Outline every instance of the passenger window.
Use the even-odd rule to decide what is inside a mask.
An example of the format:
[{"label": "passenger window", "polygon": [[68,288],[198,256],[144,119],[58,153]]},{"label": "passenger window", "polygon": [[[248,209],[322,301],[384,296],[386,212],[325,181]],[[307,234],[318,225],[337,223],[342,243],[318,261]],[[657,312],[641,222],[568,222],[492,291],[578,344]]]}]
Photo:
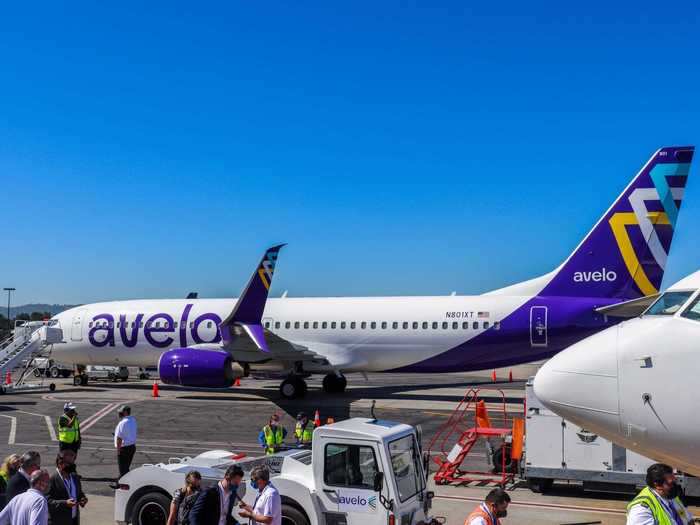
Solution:
[{"label": "passenger window", "polygon": [[683,312],[681,315],[683,317],[691,320],[700,321],[700,296],[697,296],[691,303]]},{"label": "passenger window", "polygon": [[328,323],[326,322],[322,322],[322,329],[327,329]]},{"label": "passenger window", "polygon": [[270,323],[271,322],[267,321],[264,323],[264,327],[268,329],[270,328]]},{"label": "passenger window", "polygon": [[345,329],[346,327],[346,322],[342,321],[344,322],[341,322],[340,327],[341,329]]},{"label": "passenger window", "polygon": [[[155,327],[158,328],[160,327],[160,321],[156,321],[155,323]],[[209,328],[211,323],[208,323],[207,328]]]},{"label": "passenger window", "polygon": [[392,328],[394,329],[398,329],[399,323],[397,322],[393,322],[392,324]]},{"label": "passenger window", "polygon": [[387,322],[382,322],[381,324],[381,328],[384,329],[388,328],[387,327]]},{"label": "passenger window", "polygon": [[366,329],[367,325],[367,323],[365,322],[361,322],[361,329]]},{"label": "passenger window", "polygon": [[459,323],[457,322],[453,322],[452,324],[452,328],[453,330],[457,330],[459,327]]},{"label": "passenger window", "polygon": [[350,328],[353,329],[357,328],[356,327],[356,322],[351,322],[350,324]]},{"label": "passenger window", "polygon": [[433,322],[432,325],[432,329],[434,329],[434,330],[438,328],[438,322]]},{"label": "passenger window", "polygon": [[294,329],[299,329],[300,327],[300,322],[296,321],[298,322],[294,322]]},{"label": "passenger window", "polygon": [[424,322],[423,321],[422,326],[423,329],[427,329],[429,325],[428,322]]},{"label": "passenger window", "polygon": [[288,321],[286,322],[285,323],[285,328],[287,329],[291,328],[291,323],[292,322]]},{"label": "passenger window", "polygon": [[318,322],[313,322],[313,329],[318,329]]},{"label": "passenger window", "polygon": [[326,485],[340,487],[354,487],[369,490],[373,489],[375,475],[378,471],[374,450],[368,446],[340,444],[329,444],[325,446],[324,461],[324,481]]},{"label": "passenger window", "polygon": [[305,328],[303,329],[308,329],[309,327],[309,322],[304,322],[303,327]]},{"label": "passenger window", "polygon": [[484,323],[483,321],[483,327],[484,329],[488,329],[489,327],[489,322],[485,321]]},{"label": "passenger window", "polygon": [[472,327],[473,325],[473,329],[478,330],[479,328],[479,323],[476,321],[474,321]]},{"label": "passenger window", "polygon": [[407,322],[403,322],[403,329],[408,329],[409,325],[409,323]]},{"label": "passenger window", "polygon": [[279,322],[275,322],[275,329],[279,329],[280,327],[280,322],[278,321]]},{"label": "passenger window", "polygon": [[469,323],[467,322],[463,322],[462,325],[462,329],[466,329],[465,330],[469,328]]},{"label": "passenger window", "polygon": [[376,329],[376,322],[371,322],[370,327],[372,329]]},{"label": "passenger window", "polygon": [[418,329],[419,323],[417,322],[413,322],[412,325],[413,330]]},{"label": "passenger window", "polygon": [[120,328],[120,321],[117,321],[116,326],[116,328]]},{"label": "passenger window", "polygon": [[336,327],[336,322],[331,322],[331,329],[335,329]]},{"label": "passenger window", "polygon": [[447,323],[449,322],[443,322],[442,325],[442,329],[448,329],[449,324]]}]

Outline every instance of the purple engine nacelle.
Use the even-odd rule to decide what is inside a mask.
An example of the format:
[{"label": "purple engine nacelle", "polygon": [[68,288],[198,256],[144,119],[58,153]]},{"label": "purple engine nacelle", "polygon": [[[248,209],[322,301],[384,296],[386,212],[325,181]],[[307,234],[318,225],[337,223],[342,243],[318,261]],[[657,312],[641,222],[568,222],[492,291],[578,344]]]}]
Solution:
[{"label": "purple engine nacelle", "polygon": [[217,350],[208,350],[192,348],[177,348],[163,353],[160,357],[158,364],[158,369],[161,381],[166,384],[172,384],[184,386],[218,388],[229,387],[234,383],[235,377],[232,358],[229,353]]}]

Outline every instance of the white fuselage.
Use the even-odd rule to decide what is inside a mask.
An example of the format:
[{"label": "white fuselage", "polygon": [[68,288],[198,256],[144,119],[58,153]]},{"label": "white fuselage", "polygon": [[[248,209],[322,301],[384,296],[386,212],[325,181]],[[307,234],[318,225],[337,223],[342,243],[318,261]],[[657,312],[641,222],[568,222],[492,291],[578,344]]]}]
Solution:
[{"label": "white fuselage", "polygon": [[[334,370],[351,371],[383,371],[398,368],[430,358],[472,339],[487,330],[500,329],[499,321],[528,300],[528,296],[483,296],[343,298],[286,298],[268,299],[262,322],[267,330],[295,344],[307,347],[326,358]],[[140,300],[96,303],[77,307],[56,316],[63,330],[65,343],[54,347],[55,358],[81,364],[115,364],[137,366],[155,366],[162,352],[174,348],[218,343],[218,322],[226,317],[236,303],[236,299],[178,299],[174,300]],[[524,327],[523,345],[529,347],[528,327]]]},{"label": "white fuselage", "polygon": [[[700,400],[700,391],[694,380],[700,370],[698,351],[700,346],[700,271],[671,287],[658,301],[669,301],[668,293],[682,294],[679,304],[670,306],[664,314],[645,314],[598,333],[576,344],[555,356],[538,372],[534,385],[536,396],[549,408],[568,420],[634,451],[694,475],[700,476],[700,420],[696,413]],[[652,312],[657,305],[652,305],[648,312]]]}]

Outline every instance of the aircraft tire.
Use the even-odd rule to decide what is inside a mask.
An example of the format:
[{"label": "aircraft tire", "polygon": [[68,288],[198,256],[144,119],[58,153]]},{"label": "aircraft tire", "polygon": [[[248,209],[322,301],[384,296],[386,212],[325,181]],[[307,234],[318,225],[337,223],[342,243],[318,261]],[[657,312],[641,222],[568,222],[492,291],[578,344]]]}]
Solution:
[{"label": "aircraft tire", "polygon": [[286,399],[297,399],[306,395],[307,387],[306,382],[302,378],[292,375],[282,382],[279,389],[281,396]]},{"label": "aircraft tire", "polygon": [[326,393],[342,393],[345,391],[347,384],[347,379],[343,376],[339,376],[335,374],[327,374],[323,380],[323,388]]}]

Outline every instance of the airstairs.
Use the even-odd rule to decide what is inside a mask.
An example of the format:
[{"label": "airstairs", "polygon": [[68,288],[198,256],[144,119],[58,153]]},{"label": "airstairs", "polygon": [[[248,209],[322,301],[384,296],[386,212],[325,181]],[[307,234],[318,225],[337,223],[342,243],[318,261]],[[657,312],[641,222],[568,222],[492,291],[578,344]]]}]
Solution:
[{"label": "airstairs", "polygon": [[[51,321],[33,321],[27,322],[17,321],[11,337],[0,342],[0,392],[23,389],[43,387],[43,380],[38,383],[28,383],[28,379],[33,376],[34,358],[51,352],[53,345],[62,341],[63,336],[61,328]],[[7,381],[8,373],[15,381]]]}]

